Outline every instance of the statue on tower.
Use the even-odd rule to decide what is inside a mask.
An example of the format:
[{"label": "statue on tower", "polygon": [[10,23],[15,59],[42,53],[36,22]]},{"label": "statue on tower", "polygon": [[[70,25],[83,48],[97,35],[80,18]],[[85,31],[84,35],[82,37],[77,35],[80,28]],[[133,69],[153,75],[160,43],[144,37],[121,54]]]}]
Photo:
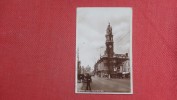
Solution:
[{"label": "statue on tower", "polygon": [[112,27],[110,26],[110,22],[107,28],[107,34],[112,34]]}]

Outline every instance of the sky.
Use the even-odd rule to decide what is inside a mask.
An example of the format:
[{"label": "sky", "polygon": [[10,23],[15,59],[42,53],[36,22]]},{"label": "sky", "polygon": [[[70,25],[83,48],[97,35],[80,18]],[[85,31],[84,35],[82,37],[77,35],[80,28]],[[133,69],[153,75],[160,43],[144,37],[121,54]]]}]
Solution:
[{"label": "sky", "polygon": [[107,8],[103,7],[101,8],[91,7],[89,8],[85,7],[80,7],[82,8],[77,8],[76,31],[76,57],[77,57],[79,53],[79,59],[81,62],[81,66],[87,67],[88,65],[93,68],[96,61],[100,58],[100,54],[103,55],[106,48],[105,42],[106,40],[105,36],[107,27],[109,23],[112,27],[113,38],[114,42],[114,53],[118,54],[122,54],[129,53],[130,55],[131,39],[132,16],[132,12],[131,8]]}]

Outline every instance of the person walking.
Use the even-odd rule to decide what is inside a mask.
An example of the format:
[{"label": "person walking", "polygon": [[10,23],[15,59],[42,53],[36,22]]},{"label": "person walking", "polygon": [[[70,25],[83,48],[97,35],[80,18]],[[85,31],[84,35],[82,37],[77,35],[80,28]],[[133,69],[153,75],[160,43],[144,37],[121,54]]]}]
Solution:
[{"label": "person walking", "polygon": [[90,84],[92,81],[91,77],[88,73],[86,77],[87,87],[86,85],[86,90],[91,90],[91,88]]}]

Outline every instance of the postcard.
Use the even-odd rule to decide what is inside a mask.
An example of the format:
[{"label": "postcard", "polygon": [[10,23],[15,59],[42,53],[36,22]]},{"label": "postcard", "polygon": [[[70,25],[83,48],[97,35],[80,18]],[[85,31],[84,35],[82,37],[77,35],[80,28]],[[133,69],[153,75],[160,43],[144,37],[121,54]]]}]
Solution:
[{"label": "postcard", "polygon": [[77,8],[76,27],[76,62],[75,66],[76,70],[75,81],[75,93],[100,94],[133,94],[133,84],[132,52],[132,9],[129,7],[79,7]]}]

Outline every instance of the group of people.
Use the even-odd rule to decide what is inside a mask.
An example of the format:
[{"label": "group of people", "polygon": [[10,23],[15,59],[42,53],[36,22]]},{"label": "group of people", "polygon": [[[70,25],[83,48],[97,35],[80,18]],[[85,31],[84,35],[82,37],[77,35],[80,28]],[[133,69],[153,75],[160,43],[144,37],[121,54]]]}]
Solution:
[{"label": "group of people", "polygon": [[87,74],[83,74],[79,75],[79,78],[80,82],[85,83],[86,83],[86,90],[91,90],[91,88],[90,84],[92,81],[91,74],[90,76],[87,72]]}]

